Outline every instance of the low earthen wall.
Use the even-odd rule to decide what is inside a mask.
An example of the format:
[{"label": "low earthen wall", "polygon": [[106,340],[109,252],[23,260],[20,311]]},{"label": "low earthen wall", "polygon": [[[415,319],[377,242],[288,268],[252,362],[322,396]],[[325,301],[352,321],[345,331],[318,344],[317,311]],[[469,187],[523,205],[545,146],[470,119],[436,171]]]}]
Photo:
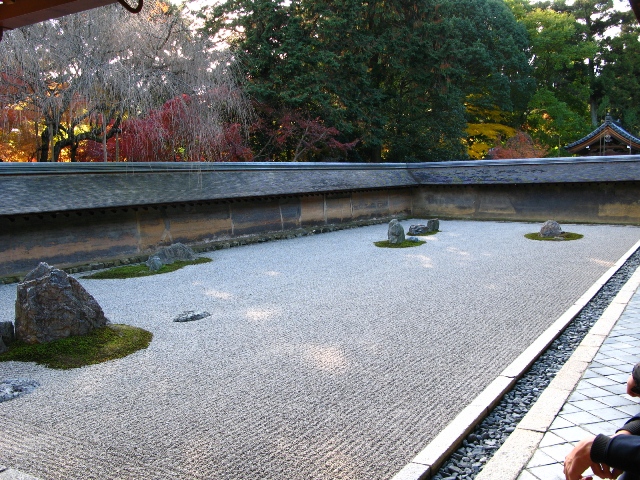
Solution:
[{"label": "low earthen wall", "polygon": [[138,206],[29,214],[0,218],[0,276],[6,281],[14,281],[36,266],[41,261],[72,271],[85,265],[89,269],[141,261],[160,246],[180,242],[191,245],[201,251],[281,238],[286,238],[353,226],[379,222],[392,217],[409,217],[412,210],[413,191],[409,189],[382,190],[304,195],[275,198],[241,199],[230,201],[203,201],[165,205]]},{"label": "low earthen wall", "polygon": [[541,222],[551,218],[563,223],[640,224],[640,156],[464,162],[440,162],[425,164],[65,164],[0,164],[0,279],[14,281],[42,261],[71,270],[79,268],[95,268],[143,260],[159,246],[179,241],[203,250],[307,234],[365,224],[385,222],[394,217],[521,221]]},{"label": "low earthen wall", "polygon": [[531,222],[543,222],[550,219],[563,223],[588,223],[640,225],[640,182],[629,182],[607,183],[593,182],[595,183],[561,183],[498,185],[456,185],[419,187],[416,191],[414,199],[414,216],[426,217],[454,218],[476,220],[493,220]]}]

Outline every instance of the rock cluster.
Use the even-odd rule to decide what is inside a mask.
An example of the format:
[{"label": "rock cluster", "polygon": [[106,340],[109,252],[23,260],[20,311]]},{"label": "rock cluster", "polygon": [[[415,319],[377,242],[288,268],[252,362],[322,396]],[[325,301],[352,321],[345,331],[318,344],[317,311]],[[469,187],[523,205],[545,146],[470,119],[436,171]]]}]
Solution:
[{"label": "rock cluster", "polygon": [[146,263],[151,271],[157,271],[164,265],[172,264],[176,261],[191,261],[196,259],[196,254],[191,248],[181,243],[176,243],[160,249],[152,256],[150,256]]},{"label": "rock cluster", "polygon": [[424,224],[412,225],[410,226],[408,232],[409,235],[421,235],[438,232],[439,228],[439,219],[430,219],[425,226]]},{"label": "rock cluster", "polygon": [[400,223],[397,219],[392,219],[389,224],[388,229],[388,240],[390,244],[400,244],[405,241],[405,234],[404,229]]},{"label": "rock cluster", "polygon": [[28,273],[23,282],[18,284],[15,311],[15,338],[28,344],[45,343],[75,335],[86,335],[94,329],[104,326],[110,323],[97,302],[82,286],[75,278],[69,276],[61,270],[52,267],[45,263],[40,263],[34,270]]},{"label": "rock cluster", "polygon": [[556,237],[560,236],[563,232],[561,226],[556,221],[552,220],[547,220],[542,226],[539,233],[540,236],[546,238]]}]

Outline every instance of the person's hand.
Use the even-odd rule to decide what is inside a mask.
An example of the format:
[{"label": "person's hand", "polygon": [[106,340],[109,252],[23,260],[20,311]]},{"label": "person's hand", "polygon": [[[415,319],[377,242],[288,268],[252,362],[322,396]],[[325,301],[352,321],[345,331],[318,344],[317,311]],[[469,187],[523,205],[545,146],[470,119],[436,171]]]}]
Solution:
[{"label": "person's hand", "polygon": [[565,457],[564,464],[564,473],[566,480],[580,480],[582,477],[582,473],[588,469],[592,464],[590,453],[591,447],[596,436],[580,441],[569,454]]},{"label": "person's hand", "polygon": [[613,469],[605,464],[599,464],[592,461],[590,455],[591,447],[595,437],[591,437],[578,443],[570,453],[566,457],[564,463],[564,472],[566,480],[585,480],[591,477],[582,477],[582,473],[591,468],[592,472],[598,477],[605,479],[615,479],[623,473],[621,470]]}]

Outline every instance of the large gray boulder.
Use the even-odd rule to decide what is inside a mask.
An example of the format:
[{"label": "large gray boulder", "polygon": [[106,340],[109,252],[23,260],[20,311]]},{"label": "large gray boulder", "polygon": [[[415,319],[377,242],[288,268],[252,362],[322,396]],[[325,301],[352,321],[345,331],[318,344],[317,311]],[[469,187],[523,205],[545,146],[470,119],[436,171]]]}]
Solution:
[{"label": "large gray boulder", "polygon": [[552,220],[547,220],[542,226],[539,235],[546,238],[551,237],[555,237],[560,236],[563,232],[561,226],[556,221]]},{"label": "large gray boulder", "polygon": [[189,247],[181,243],[176,243],[169,246],[160,248],[158,251],[147,260],[146,265],[153,271],[157,271],[164,265],[168,265],[180,260],[185,261],[191,261],[196,259],[197,257],[194,251]]},{"label": "large gray boulder", "polygon": [[75,278],[69,276],[61,270],[51,267],[45,263],[40,263],[37,268],[28,274],[22,282],[18,284],[15,311],[15,338],[28,344],[45,343],[75,335],[85,335],[95,329],[106,325],[110,323],[97,302],[82,286]]},{"label": "large gray boulder", "polygon": [[392,219],[389,224],[388,229],[388,240],[390,244],[399,244],[405,241],[405,236],[404,229],[400,223],[397,219]]}]

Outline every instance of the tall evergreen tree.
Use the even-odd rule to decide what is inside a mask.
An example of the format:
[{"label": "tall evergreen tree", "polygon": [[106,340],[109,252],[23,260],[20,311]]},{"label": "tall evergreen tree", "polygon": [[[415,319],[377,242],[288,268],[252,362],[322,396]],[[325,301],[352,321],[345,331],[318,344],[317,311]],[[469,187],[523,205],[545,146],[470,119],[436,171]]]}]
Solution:
[{"label": "tall evergreen tree", "polygon": [[553,10],[560,12],[568,12],[575,18],[581,27],[580,36],[580,41],[597,45],[595,52],[591,55],[586,57],[580,69],[585,69],[589,87],[588,104],[592,127],[598,125],[600,116],[604,115],[600,108],[604,95],[599,78],[602,62],[601,53],[605,50],[611,38],[609,34],[612,28],[618,28],[636,21],[631,11],[621,12],[614,8],[613,0],[576,0],[569,5],[566,0],[556,0],[552,5]]},{"label": "tall evergreen tree", "polygon": [[238,55],[244,57],[249,94],[271,114],[273,110],[294,110],[313,119],[317,117],[341,132],[342,140],[359,142],[349,159],[369,161],[426,161],[464,158],[466,152],[462,140],[466,126],[465,105],[467,99],[511,109],[517,102],[524,103],[527,68],[523,33],[502,0],[466,0],[462,2],[426,0],[410,3],[394,0],[384,2],[351,0],[325,1],[295,0],[288,2],[261,0],[230,0],[206,12],[206,27],[213,36],[224,30],[233,32],[229,39]]},{"label": "tall evergreen tree", "polygon": [[640,30],[635,23],[624,26],[620,34],[608,41],[608,48],[602,53],[602,72],[599,79],[599,83],[602,98],[599,110],[600,114],[609,112],[615,119],[619,119],[625,128],[636,135],[640,134]]},{"label": "tall evergreen tree", "polygon": [[537,86],[535,93],[529,103],[526,116],[527,126],[535,139],[553,148],[551,155],[561,155],[565,153],[560,147],[589,132],[589,114],[588,99],[591,93],[591,84],[586,59],[595,57],[598,47],[597,42],[586,40],[582,34],[583,28],[570,12],[558,12],[551,9],[532,8],[528,10],[521,18],[529,33],[531,62]]}]

